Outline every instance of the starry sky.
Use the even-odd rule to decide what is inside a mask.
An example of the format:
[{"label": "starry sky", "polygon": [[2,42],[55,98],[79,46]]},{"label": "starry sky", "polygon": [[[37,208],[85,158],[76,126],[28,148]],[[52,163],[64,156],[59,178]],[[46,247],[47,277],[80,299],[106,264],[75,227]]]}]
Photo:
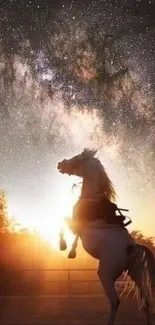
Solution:
[{"label": "starry sky", "polygon": [[[145,235],[155,236],[155,231],[153,226],[155,205],[154,195],[155,191],[155,69],[155,1],[139,0],[80,1],[20,0],[1,1],[0,6],[0,157],[1,164],[0,173],[0,187],[8,192],[9,208],[14,217],[21,221],[23,225],[35,225],[39,223],[48,227],[57,210],[61,205],[61,214],[66,212],[76,198],[70,190],[74,179],[60,175],[56,169],[57,161],[77,154],[87,146],[98,148],[98,154],[115,185],[118,196],[118,204],[130,209],[130,216],[133,221],[133,228],[139,228]],[[74,196],[69,203],[65,198]]]}]

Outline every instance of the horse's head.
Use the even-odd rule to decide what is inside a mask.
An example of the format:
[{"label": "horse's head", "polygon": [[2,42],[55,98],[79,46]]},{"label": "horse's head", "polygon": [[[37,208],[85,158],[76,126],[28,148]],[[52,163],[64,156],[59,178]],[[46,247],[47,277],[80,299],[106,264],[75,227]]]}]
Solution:
[{"label": "horse's head", "polygon": [[110,200],[115,200],[116,196],[116,194],[113,185],[100,161],[96,158],[94,157],[97,151],[97,150],[84,149],[82,153],[73,157],[70,159],[65,159],[58,163],[57,167],[60,172],[64,174],[65,173],[69,175],[75,175],[80,177],[85,178],[85,184],[88,183],[88,186],[86,186],[87,192],[104,193],[104,197],[105,197]]},{"label": "horse's head", "polygon": [[96,151],[94,150],[83,149],[85,150],[80,154],[75,156],[70,159],[65,159],[58,163],[57,167],[60,172],[64,174],[65,173],[72,175],[83,176],[82,169],[83,166],[86,161],[87,160],[91,158],[95,155]]},{"label": "horse's head", "polygon": [[60,163],[59,161],[57,167],[60,173],[61,172],[63,175],[65,173],[70,174],[69,169],[70,171],[70,167],[69,160],[65,159],[63,159]]},{"label": "horse's head", "polygon": [[62,174],[66,174],[65,173],[69,175],[78,175],[79,173],[79,169],[82,162],[82,160],[77,156],[72,157],[74,158],[69,159],[65,159],[58,163],[57,167],[60,173],[61,172]]}]

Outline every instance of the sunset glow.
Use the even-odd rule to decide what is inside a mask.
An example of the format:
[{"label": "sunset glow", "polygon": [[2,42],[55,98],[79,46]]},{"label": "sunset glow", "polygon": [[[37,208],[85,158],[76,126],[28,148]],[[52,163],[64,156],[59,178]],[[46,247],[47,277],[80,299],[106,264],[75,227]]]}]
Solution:
[{"label": "sunset glow", "polygon": [[[74,237],[71,232],[67,226],[65,222],[65,217],[71,217],[72,213],[72,208],[77,199],[77,197],[72,193],[71,189],[72,185],[72,181],[70,178],[66,178],[65,182],[61,181],[63,182],[59,184],[59,190],[60,195],[56,197],[52,200],[48,202],[46,200],[46,204],[44,207],[44,213],[42,208],[39,213],[38,211],[37,217],[35,214],[29,215],[27,210],[22,211],[22,206],[20,212],[20,205],[17,210],[18,217],[14,218],[19,223],[18,227],[19,230],[25,228],[32,232],[34,231],[38,233],[42,239],[51,243],[52,247],[59,250],[59,234],[62,228],[64,231],[64,235],[68,245],[68,249],[70,248],[73,241]],[[58,186],[57,191],[58,193]],[[33,206],[32,209],[33,212]],[[10,214],[11,216],[11,211]]]},{"label": "sunset glow", "polygon": [[[114,137],[109,138],[104,131],[104,127],[95,109],[90,112],[86,109],[79,111],[74,107],[70,113],[65,110],[63,103],[60,99],[55,107],[55,111],[63,117],[63,124],[60,125],[59,131],[66,146],[61,145],[60,153],[55,153],[51,158],[51,166],[48,166],[47,173],[41,176],[42,181],[46,180],[45,185],[41,187],[42,195],[40,199],[33,197],[33,192],[30,187],[26,195],[28,199],[27,205],[21,201],[16,204],[17,198],[13,200],[12,197],[9,197],[9,208],[13,217],[19,222],[19,229],[26,228],[32,231],[37,231],[41,238],[49,242],[55,249],[59,250],[59,232],[63,228],[69,249],[75,238],[65,223],[65,217],[72,217],[72,207],[78,199],[80,192],[81,184],[77,185],[73,192],[72,187],[74,183],[79,183],[83,180],[75,176],[61,175],[57,169],[57,164],[61,159],[70,157],[81,152],[84,147],[98,148],[97,155],[102,162],[114,184],[118,196],[117,201],[118,206],[129,209],[130,211],[129,216],[133,219],[133,223],[129,229],[139,228],[150,236],[150,230],[146,222],[145,215],[147,214],[146,210],[146,206],[140,204],[141,198],[139,198],[139,203],[136,196],[133,197],[133,184],[136,179],[136,183],[134,190],[137,188],[142,198],[143,194],[143,189],[141,189],[141,179],[136,170],[132,169],[132,179],[130,170],[121,164],[121,152],[123,143],[121,138],[119,138],[119,134]],[[50,104],[44,112],[44,118],[48,120],[50,115]],[[42,162],[38,161],[38,166],[36,166],[36,171]],[[33,182],[34,190],[37,185]],[[140,169],[143,170],[143,164],[141,164]]]}]

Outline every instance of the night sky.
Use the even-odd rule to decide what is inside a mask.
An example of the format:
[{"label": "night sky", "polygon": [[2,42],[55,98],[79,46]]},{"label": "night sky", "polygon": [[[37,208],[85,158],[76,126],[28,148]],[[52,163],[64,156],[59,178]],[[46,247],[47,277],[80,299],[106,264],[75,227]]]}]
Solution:
[{"label": "night sky", "polygon": [[153,224],[155,207],[155,87],[155,1],[140,0],[104,1],[53,1],[37,0],[1,1],[0,6],[0,157],[1,164],[0,173],[0,187],[8,192],[9,206],[11,213],[21,221],[23,225],[49,224],[56,214],[57,207],[61,206],[61,213],[65,213],[72,203],[65,204],[67,196],[71,195],[71,187],[74,179],[59,174],[56,168],[56,164],[59,159],[70,157],[80,152],[87,146],[98,148],[98,154],[116,187],[119,205],[130,209],[130,216],[133,220],[133,228],[139,228],[147,235],[155,235]]}]

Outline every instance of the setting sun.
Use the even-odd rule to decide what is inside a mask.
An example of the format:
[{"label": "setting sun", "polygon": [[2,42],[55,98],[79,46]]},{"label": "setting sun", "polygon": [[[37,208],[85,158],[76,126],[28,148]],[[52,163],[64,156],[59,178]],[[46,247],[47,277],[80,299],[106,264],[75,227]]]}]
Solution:
[{"label": "setting sun", "polygon": [[[65,238],[67,242],[68,249],[70,248],[73,242],[74,236],[69,229],[65,221],[65,217],[72,217],[72,208],[78,198],[80,191],[80,186],[75,194],[72,190],[72,186],[75,180],[76,181],[80,179],[76,177],[71,178],[67,176],[61,177],[62,179],[58,181],[57,187],[54,195],[51,193],[52,200],[46,200],[45,204],[39,209],[37,215],[29,215],[28,211],[22,210],[22,206],[18,206],[17,215],[16,220],[19,225],[17,226],[19,230],[25,227],[27,229],[31,232],[35,231],[39,234],[41,238],[51,243],[52,247],[59,250],[59,235],[61,230],[63,229]],[[35,206],[33,203],[32,210]]]}]

